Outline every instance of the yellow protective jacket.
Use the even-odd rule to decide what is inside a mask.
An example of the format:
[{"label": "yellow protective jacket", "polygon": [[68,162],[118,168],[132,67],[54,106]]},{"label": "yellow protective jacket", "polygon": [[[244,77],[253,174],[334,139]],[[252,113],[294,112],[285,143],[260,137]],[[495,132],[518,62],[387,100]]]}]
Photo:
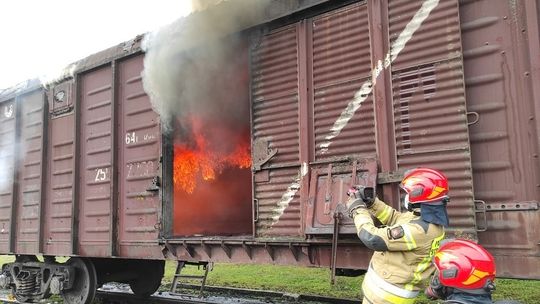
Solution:
[{"label": "yellow protective jacket", "polygon": [[[364,303],[389,304],[413,303],[420,289],[424,287],[435,268],[431,263],[433,256],[439,247],[440,241],[445,237],[444,227],[423,221],[418,213],[408,212],[402,213],[384,203],[377,198],[369,209],[360,208],[355,211],[354,221],[360,240],[369,248],[375,251],[372,257],[369,268],[364,280],[362,287],[364,295]],[[384,226],[376,228],[370,215],[375,216]]]}]

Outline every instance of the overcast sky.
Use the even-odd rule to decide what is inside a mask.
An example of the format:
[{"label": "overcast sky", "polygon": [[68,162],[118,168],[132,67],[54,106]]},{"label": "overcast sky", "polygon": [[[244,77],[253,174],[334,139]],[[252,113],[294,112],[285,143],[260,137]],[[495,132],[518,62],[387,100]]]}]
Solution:
[{"label": "overcast sky", "polygon": [[0,89],[10,87],[27,79],[41,77],[53,77],[67,65],[94,53],[130,39],[140,34],[154,30],[175,20],[190,12],[191,0],[0,0]]}]

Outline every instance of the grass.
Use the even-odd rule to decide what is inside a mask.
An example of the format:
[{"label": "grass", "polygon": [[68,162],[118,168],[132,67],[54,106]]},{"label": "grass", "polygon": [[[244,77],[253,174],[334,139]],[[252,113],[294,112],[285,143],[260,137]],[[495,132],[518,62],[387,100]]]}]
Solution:
[{"label": "grass", "polygon": [[[341,298],[360,299],[360,288],[363,277],[338,277],[335,285],[330,284],[330,269],[267,265],[217,264],[208,277],[208,285],[268,290],[293,293],[310,294]],[[493,295],[494,300],[517,300],[524,304],[539,303],[540,295],[540,280],[497,279],[497,289]],[[166,286],[170,285],[176,264],[169,261],[166,266],[166,271],[163,283]],[[432,303],[423,294],[417,299],[416,304],[425,304]],[[186,269],[186,273],[199,273],[194,267]]]},{"label": "grass", "polygon": [[[318,295],[332,297],[354,299],[360,299],[360,288],[363,277],[338,277],[335,285],[330,285],[330,269],[285,266],[265,265],[222,264],[216,264],[209,274],[207,282],[208,285],[254,289],[269,290],[292,293]],[[497,279],[497,289],[494,294],[494,300],[506,299],[519,301],[524,304],[539,303],[540,295],[540,280]],[[166,289],[170,286],[176,266],[175,262],[168,261],[166,264],[165,275],[162,288]],[[198,271],[196,267],[190,266],[183,272],[187,274],[200,274],[202,270]],[[0,264],[13,261],[14,257],[0,256]],[[416,303],[421,304],[433,303],[421,295]]]}]

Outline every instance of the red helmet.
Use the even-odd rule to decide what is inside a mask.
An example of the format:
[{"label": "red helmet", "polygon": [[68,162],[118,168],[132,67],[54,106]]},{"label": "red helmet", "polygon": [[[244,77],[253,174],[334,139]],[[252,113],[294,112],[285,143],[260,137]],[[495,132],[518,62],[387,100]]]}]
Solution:
[{"label": "red helmet", "polygon": [[450,287],[468,290],[486,288],[490,290],[494,289],[494,284],[496,272],[494,258],[489,252],[479,245],[471,241],[458,239],[446,243],[441,246],[434,257],[434,262],[439,274],[439,279],[442,285]]},{"label": "red helmet", "polygon": [[447,178],[439,171],[433,169],[423,168],[416,168],[406,172],[400,186],[407,194],[407,203],[411,204],[420,203],[428,203],[437,202],[448,197],[447,194],[449,190]]}]

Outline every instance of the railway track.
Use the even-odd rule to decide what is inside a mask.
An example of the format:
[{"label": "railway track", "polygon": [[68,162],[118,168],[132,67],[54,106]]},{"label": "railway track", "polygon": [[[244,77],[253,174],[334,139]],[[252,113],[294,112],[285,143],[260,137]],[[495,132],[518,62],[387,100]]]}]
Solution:
[{"label": "railway track", "polygon": [[[200,297],[196,291],[196,286],[186,286],[189,293],[183,294],[171,294],[168,292],[160,292],[153,295],[148,298],[142,298],[135,295],[126,287],[114,284],[98,290],[96,297],[101,304],[150,304],[148,303],[162,304],[266,304],[270,303],[275,304],[295,303],[300,304],[360,304],[360,301],[327,297],[299,294],[292,294],[272,291],[254,290],[249,289],[206,286],[205,289],[204,297]],[[5,294],[0,295],[0,303],[19,303]],[[58,303],[55,301],[45,300],[39,303]]]},{"label": "railway track", "polygon": [[184,303],[211,304],[266,304],[270,303],[277,304],[293,303],[304,304],[359,304],[361,301],[309,295],[284,293],[280,292],[220,287],[207,286],[203,297],[199,297],[198,294],[171,294],[167,292],[157,293],[148,298],[140,298],[128,291],[122,290],[99,290],[95,298],[99,298],[103,304],[137,304],[141,303],[172,304]]}]

